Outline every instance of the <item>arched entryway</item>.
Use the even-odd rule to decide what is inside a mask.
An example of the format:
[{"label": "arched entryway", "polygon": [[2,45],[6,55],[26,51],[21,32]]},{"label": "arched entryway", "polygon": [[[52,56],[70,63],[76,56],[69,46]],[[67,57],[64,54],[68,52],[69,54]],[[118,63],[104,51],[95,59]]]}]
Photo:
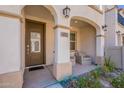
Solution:
[{"label": "arched entryway", "polygon": [[80,17],[74,16],[76,17],[72,17],[70,21],[70,28],[71,26],[70,35],[70,59],[72,63],[72,71],[73,69],[72,73],[75,75],[77,75],[83,73],[83,71],[87,71],[88,69],[88,71],[94,69],[96,64],[97,64],[96,59],[97,61],[97,50],[98,52],[97,45],[97,35],[100,31],[99,26],[92,21],[86,18]]},{"label": "arched entryway", "polygon": [[54,62],[54,28],[57,18],[54,11],[53,12],[51,6],[31,5],[26,5],[28,6],[24,6],[22,10],[23,21],[22,26],[22,39],[23,55],[25,52],[25,57],[22,55],[25,60],[23,64],[22,65],[23,68],[25,73],[24,76],[24,86],[22,87],[47,87],[47,84],[50,84],[55,82],[55,80],[53,76],[52,75],[52,66]]}]

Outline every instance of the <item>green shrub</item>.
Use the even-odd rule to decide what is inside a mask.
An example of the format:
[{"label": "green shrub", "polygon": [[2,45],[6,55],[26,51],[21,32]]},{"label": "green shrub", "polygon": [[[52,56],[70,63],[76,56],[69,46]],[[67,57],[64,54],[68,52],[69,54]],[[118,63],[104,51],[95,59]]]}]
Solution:
[{"label": "green shrub", "polygon": [[90,77],[98,80],[100,78],[102,71],[101,73],[101,69],[97,68],[99,69],[95,69],[95,70],[90,72]]},{"label": "green shrub", "polygon": [[109,56],[109,58],[105,58],[104,60],[104,64],[103,69],[105,72],[111,72],[115,70],[115,66],[112,62],[110,58]]},{"label": "green shrub", "polygon": [[77,82],[77,87],[80,88],[98,88],[102,87],[100,82],[99,81],[99,80],[94,79],[87,76],[88,77],[81,77]]},{"label": "green shrub", "polygon": [[85,83],[89,80],[84,77],[81,77],[77,82],[77,87],[80,88],[87,86],[87,83]]},{"label": "green shrub", "polygon": [[113,78],[111,81],[112,86],[116,88],[124,88],[124,73],[122,74],[118,77],[117,78]]}]

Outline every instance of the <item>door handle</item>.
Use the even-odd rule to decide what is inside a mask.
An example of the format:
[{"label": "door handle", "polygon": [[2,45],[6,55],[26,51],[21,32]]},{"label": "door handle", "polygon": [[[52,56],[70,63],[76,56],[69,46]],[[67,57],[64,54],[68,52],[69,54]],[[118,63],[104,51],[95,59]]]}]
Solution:
[{"label": "door handle", "polygon": [[29,50],[29,45],[27,45],[26,48],[27,55],[29,55],[30,49]]},{"label": "door handle", "polygon": [[27,48],[29,48],[29,45],[27,45]]},{"label": "door handle", "polygon": [[55,53],[55,50],[52,52]]}]

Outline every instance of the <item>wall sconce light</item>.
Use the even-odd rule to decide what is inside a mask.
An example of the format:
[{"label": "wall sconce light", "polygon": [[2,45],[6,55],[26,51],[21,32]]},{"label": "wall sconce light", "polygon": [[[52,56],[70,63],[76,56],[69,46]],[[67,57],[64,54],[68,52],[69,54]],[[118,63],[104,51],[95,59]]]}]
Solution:
[{"label": "wall sconce light", "polygon": [[122,32],[120,31],[116,31],[117,34],[120,34]]},{"label": "wall sconce light", "polygon": [[106,25],[102,25],[102,29],[105,31],[107,31],[107,25],[105,24]]},{"label": "wall sconce light", "polygon": [[70,16],[70,12],[71,10],[67,5],[63,10],[63,16],[64,14],[65,18],[68,18]]}]

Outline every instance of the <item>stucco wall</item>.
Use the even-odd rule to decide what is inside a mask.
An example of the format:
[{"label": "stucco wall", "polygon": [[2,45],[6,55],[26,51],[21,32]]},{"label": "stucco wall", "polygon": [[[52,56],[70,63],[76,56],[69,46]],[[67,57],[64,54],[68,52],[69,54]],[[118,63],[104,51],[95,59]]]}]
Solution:
[{"label": "stucco wall", "polygon": [[118,30],[122,33],[124,33],[124,26],[118,23]]},{"label": "stucco wall", "polygon": [[0,5],[0,11],[4,11],[14,14],[20,15],[21,13],[20,9],[21,9],[22,6],[20,5],[21,6],[17,5]]},{"label": "stucco wall", "polygon": [[0,15],[0,74],[11,72],[18,71],[20,70],[20,66],[21,62],[20,55],[21,57],[20,49],[21,45],[20,47],[20,23],[18,19],[13,19],[5,17],[1,17]]},{"label": "stucco wall", "polygon": [[117,46],[117,34],[116,34],[118,22],[117,19],[117,9],[116,8],[112,9],[112,10],[105,13],[105,22],[107,26],[107,31],[105,33],[105,46],[108,47],[113,46]]},{"label": "stucco wall", "polygon": [[122,25],[118,23],[118,31],[120,31],[120,33],[118,35],[118,45],[121,46],[123,45],[123,38],[122,34],[124,34],[124,26],[122,26]]},{"label": "stucco wall", "polygon": [[77,16],[91,20],[93,21],[91,22],[93,22],[100,26],[103,24],[103,18],[102,17],[103,15],[98,12],[87,5],[69,5],[69,6],[71,10],[70,15],[70,17],[67,21],[67,19],[64,18],[62,11],[66,6],[64,5],[55,5],[56,13],[57,11],[58,17],[59,19],[57,23],[60,24],[62,24],[66,26],[70,26],[70,21],[68,23],[68,20],[72,20],[71,19],[72,17]]},{"label": "stucco wall", "polygon": [[119,46],[115,46],[113,47],[109,47],[105,49],[105,54],[106,58],[109,58],[110,56],[111,62],[113,62],[117,69],[118,68],[122,68],[123,67],[122,64],[122,59],[124,55],[123,54],[123,49],[122,51],[123,48]]},{"label": "stucco wall", "polygon": [[94,62],[95,62],[96,54],[96,32],[95,28],[94,28],[91,26],[85,26],[87,27],[80,28],[72,27],[72,30],[70,31],[76,32],[77,38],[76,37],[77,41],[76,44],[76,48],[79,52],[83,53],[92,57],[93,61]]},{"label": "stucco wall", "polygon": [[88,27],[82,28],[80,32],[80,36],[81,34],[80,38],[81,36],[80,40],[81,38],[80,43],[80,48],[81,46],[80,51],[85,53],[87,53],[85,54],[91,56],[94,62],[95,62],[96,52],[96,32],[94,28],[90,26]]}]

